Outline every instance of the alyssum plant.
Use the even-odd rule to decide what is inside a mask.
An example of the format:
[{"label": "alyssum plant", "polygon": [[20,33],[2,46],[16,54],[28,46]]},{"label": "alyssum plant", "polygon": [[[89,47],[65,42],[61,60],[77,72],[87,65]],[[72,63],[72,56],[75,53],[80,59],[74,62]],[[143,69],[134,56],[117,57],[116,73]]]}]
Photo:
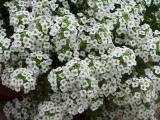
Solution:
[{"label": "alyssum plant", "polygon": [[155,111],[159,107],[160,95],[160,26],[160,1],[158,0],[12,0],[3,5],[8,9],[9,13],[10,25],[13,26],[13,35],[8,36],[3,26],[3,21],[0,22],[0,63],[2,84],[18,92],[23,91],[25,95],[22,101],[16,99],[11,102],[7,102],[3,109],[8,120],[72,120],[75,115],[86,112],[91,120],[156,120]]}]

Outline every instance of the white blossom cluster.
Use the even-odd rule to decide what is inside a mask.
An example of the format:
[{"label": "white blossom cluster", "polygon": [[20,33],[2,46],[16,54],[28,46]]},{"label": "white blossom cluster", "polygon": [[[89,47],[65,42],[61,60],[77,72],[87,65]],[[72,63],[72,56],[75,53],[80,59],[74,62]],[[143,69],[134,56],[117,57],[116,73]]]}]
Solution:
[{"label": "white blossom cluster", "polygon": [[[57,93],[50,96],[50,101],[44,101],[43,103],[39,104],[38,111],[39,111],[37,115],[35,117],[36,120],[55,120],[64,120],[62,119],[70,120],[72,119],[74,115],[83,113],[84,111],[89,105],[89,100],[88,100],[84,97],[79,98],[78,95],[81,95],[77,92],[75,92],[71,94],[71,95],[67,93]],[[93,109],[94,108],[101,106],[103,103],[103,101],[99,99],[100,100],[96,99],[98,100],[94,99],[96,100],[92,101],[92,105],[90,105]]]},{"label": "white blossom cluster", "polygon": [[35,89],[36,83],[36,77],[34,75],[33,71],[25,68],[19,68],[15,70],[12,68],[8,68],[6,69],[5,69],[3,73],[1,79],[2,77],[2,84],[7,86],[13,90],[17,91],[15,92],[20,92],[23,88],[24,92],[24,93],[28,93],[30,91]]},{"label": "white blossom cluster", "polygon": [[31,55],[26,58],[26,63],[28,66],[27,67],[34,70],[32,71],[36,74],[37,73],[38,74],[47,72],[49,70],[50,66],[52,63],[52,61],[47,54],[44,53],[44,55],[42,51],[37,51],[39,52],[34,52],[30,54]]},{"label": "white blossom cluster", "polygon": [[[82,114],[88,110],[98,112],[102,108],[102,112],[97,116],[97,120],[156,120],[155,115],[155,111],[159,105],[160,95],[160,29],[153,28],[153,24],[150,21],[155,17],[156,24],[160,23],[160,0],[13,0],[4,4],[9,11],[10,24],[13,28],[13,34],[9,36],[6,30],[2,27],[4,21],[0,22],[0,63],[2,84],[18,92],[22,91],[33,94],[33,90],[47,87],[45,86],[38,86],[37,81],[40,79],[46,80],[49,84],[51,89],[45,99],[37,102],[34,108],[37,112],[31,115],[30,111],[27,111],[31,107],[16,100],[12,103],[7,103],[4,109],[8,120],[13,119],[21,120],[25,119],[42,120],[72,120],[78,114]],[[157,7],[157,11],[151,13],[152,17],[148,16],[152,6]],[[113,106],[112,109],[105,108],[106,102]],[[12,104],[17,104],[21,106],[16,107]],[[24,107],[25,114],[21,111]]]},{"label": "white blossom cluster", "polygon": [[4,113],[5,111],[5,115],[7,119],[8,120],[14,120],[12,119],[19,120],[31,120],[33,118],[37,111],[35,110],[37,110],[35,105],[32,100],[32,104],[28,98],[26,98],[24,99],[21,101],[20,101],[17,99],[15,99],[11,102],[7,102],[3,109]]},{"label": "white blossom cluster", "polygon": [[0,31],[0,62],[2,63],[6,63],[4,62],[10,59],[10,52],[9,48],[11,43],[11,40],[10,39],[6,37],[6,33],[5,29],[2,28]]},{"label": "white blossom cluster", "polygon": [[113,110],[111,111],[106,108],[102,108],[100,113],[96,118],[96,120],[108,120],[112,119],[121,120],[145,120],[149,119],[154,120],[158,120],[155,117],[155,109],[153,103],[152,105],[150,104],[152,106],[147,106],[147,104],[142,104],[134,103],[136,104],[127,105],[120,107],[122,106],[117,107],[119,106],[113,106],[117,108],[116,109],[110,108]]}]

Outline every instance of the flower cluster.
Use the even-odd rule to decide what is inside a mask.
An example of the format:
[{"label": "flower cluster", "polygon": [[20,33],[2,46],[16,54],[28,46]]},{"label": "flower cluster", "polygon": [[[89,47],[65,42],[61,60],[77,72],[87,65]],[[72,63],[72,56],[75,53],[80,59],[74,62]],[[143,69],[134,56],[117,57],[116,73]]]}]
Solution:
[{"label": "flower cluster", "polygon": [[33,69],[33,71],[35,74],[38,73],[44,73],[48,71],[50,67],[50,66],[52,63],[52,61],[47,54],[43,54],[43,52],[41,51],[37,51],[39,52],[34,52],[30,54],[31,55],[26,58],[26,63],[28,66],[27,67],[31,69]]},{"label": "flower cluster", "polygon": [[11,40],[10,39],[6,37],[6,33],[5,29],[1,29],[0,34],[0,61],[1,63],[5,63],[6,61],[10,59],[10,52],[9,48],[11,43]]},{"label": "flower cluster", "polygon": [[20,92],[22,88],[24,91],[24,93],[28,93],[30,90],[34,90],[36,85],[36,77],[34,75],[33,71],[25,68],[19,68],[15,70],[13,68],[9,68],[5,70],[2,76],[2,84],[7,86],[12,89],[18,92]]},{"label": "flower cluster", "polygon": [[[143,120],[147,119],[154,120],[156,119],[154,115],[155,111],[159,105],[160,95],[160,28],[159,24],[160,16],[160,4],[159,0],[12,0],[3,4],[7,9],[8,7],[10,24],[13,28],[12,34],[8,36],[8,32],[3,25],[5,21],[0,21],[0,69],[2,84],[18,92],[23,91],[29,97],[37,101],[34,106],[35,112],[30,116],[30,106],[23,105],[23,101],[21,102],[13,101],[13,104],[19,104],[20,108],[9,103],[4,107],[4,111],[8,119],[12,119],[57,120],[71,120],[76,114],[82,114],[87,111],[92,111],[99,114],[94,118],[105,120],[107,119],[112,120],[116,119],[125,120]],[[41,89],[44,93],[43,100],[39,99],[41,94]],[[23,108],[27,113],[20,112]]]},{"label": "flower cluster", "polygon": [[153,104],[150,106],[149,106],[146,104],[142,104],[134,103],[136,104],[121,106],[123,107],[119,106],[114,106],[115,107],[117,108],[113,108],[113,107],[112,105],[112,109],[111,107],[109,111],[106,107],[105,109],[105,107],[101,108],[101,111],[99,115],[97,115],[96,120],[108,120],[112,119],[121,120],[143,120],[147,119],[158,120],[155,117],[155,111],[154,111],[155,109]]},{"label": "flower cluster", "polygon": [[63,120],[64,117],[66,120],[70,120],[74,117],[68,114],[66,114],[67,108],[66,110],[66,106],[67,106],[65,102],[55,103],[51,101],[45,101],[38,106],[38,111],[39,111],[37,115],[36,115],[34,119],[37,120],[53,120],[51,119],[56,120]]},{"label": "flower cluster", "polygon": [[11,102],[7,102],[4,108],[3,109],[4,113],[5,111],[5,115],[7,119],[8,120],[14,120],[12,119],[21,120],[31,120],[33,118],[37,111],[35,110],[37,110],[35,105],[37,105],[33,103],[33,101],[31,102],[28,98],[24,98],[26,99],[23,99],[23,101],[19,101],[18,99],[14,99],[12,102],[11,104]]}]

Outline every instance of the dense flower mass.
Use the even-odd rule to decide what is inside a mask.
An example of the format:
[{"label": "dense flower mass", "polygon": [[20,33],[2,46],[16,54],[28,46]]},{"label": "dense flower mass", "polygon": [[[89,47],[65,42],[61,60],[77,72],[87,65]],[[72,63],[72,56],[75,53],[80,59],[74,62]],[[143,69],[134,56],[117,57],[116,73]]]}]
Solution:
[{"label": "dense flower mass", "polygon": [[2,83],[12,89],[16,91],[16,92],[20,92],[21,89],[25,90],[24,91],[24,93],[28,93],[30,90],[34,90],[35,88],[36,83],[36,79],[33,74],[33,71],[25,68],[19,68],[15,70],[13,68],[9,68],[5,70],[4,71],[4,72],[2,76]]},{"label": "dense flower mass", "polygon": [[13,103],[9,102],[7,103],[3,109],[6,114],[7,112],[6,116],[7,120],[14,120],[12,119],[21,120],[28,120],[32,119],[37,111],[35,110],[37,110],[36,107],[37,107],[36,104],[33,103],[33,100],[31,104],[30,100],[27,98],[26,98],[22,101],[17,100],[19,99],[15,99],[11,102]]},{"label": "dense flower mass", "polygon": [[160,93],[160,4],[160,0],[12,0],[9,2],[5,2],[4,5],[9,12],[9,24],[14,28],[10,35],[5,27],[6,22],[0,19],[0,71],[2,84],[18,92],[22,91],[25,93],[23,101],[15,100],[6,104],[4,110],[6,116],[8,120],[72,120],[78,114],[86,113],[90,120],[156,120],[155,111],[159,107]]}]

